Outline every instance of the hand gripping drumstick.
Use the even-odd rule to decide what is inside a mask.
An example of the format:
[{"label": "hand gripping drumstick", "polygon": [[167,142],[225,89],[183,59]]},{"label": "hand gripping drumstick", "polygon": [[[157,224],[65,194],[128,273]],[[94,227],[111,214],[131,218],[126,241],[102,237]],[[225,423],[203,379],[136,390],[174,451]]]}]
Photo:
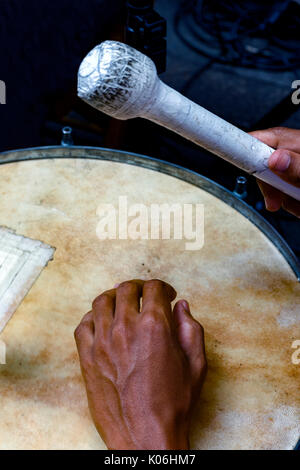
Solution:
[{"label": "hand gripping drumstick", "polygon": [[185,97],[165,84],[158,78],[155,65],[151,59],[126,44],[113,41],[105,41],[93,49],[85,58],[80,66],[78,74],[78,96],[97,109],[115,118],[124,120],[139,117],[146,118],[175,132],[215,154],[300,201],[300,189],[285,182],[268,168],[268,159],[274,150],[265,144],[222,119]]}]

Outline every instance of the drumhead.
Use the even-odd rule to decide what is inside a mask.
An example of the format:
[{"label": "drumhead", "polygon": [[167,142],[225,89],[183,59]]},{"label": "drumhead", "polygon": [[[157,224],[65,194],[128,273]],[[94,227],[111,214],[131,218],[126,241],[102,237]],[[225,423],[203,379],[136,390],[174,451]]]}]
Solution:
[{"label": "drumhead", "polygon": [[[161,278],[172,284],[178,292],[178,298],[188,298],[193,315],[204,325],[209,369],[207,379],[194,416],[191,439],[192,448],[200,449],[293,449],[300,435],[299,367],[293,359],[293,343],[300,338],[300,285],[297,279],[300,275],[299,262],[277,232],[245,203],[211,181],[183,168],[138,155],[97,148],[73,147],[67,148],[50,148],[30,149],[0,154],[0,224],[26,237],[41,241],[55,248],[54,258],[42,272],[1,335],[7,347],[7,364],[0,366],[0,449],[94,449],[105,448],[91,421],[79,367],[73,332],[82,317],[90,308],[92,300],[102,291],[123,280],[134,278]],[[204,246],[194,252],[186,249],[184,240],[140,239],[98,239],[99,206],[106,203],[118,208],[119,196],[127,197],[128,204],[203,204],[205,216]]]}]

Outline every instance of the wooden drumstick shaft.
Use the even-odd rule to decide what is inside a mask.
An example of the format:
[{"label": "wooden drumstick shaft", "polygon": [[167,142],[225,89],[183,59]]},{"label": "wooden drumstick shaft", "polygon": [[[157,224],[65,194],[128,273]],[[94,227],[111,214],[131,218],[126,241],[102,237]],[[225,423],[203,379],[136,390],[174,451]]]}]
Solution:
[{"label": "wooden drumstick shaft", "polygon": [[193,102],[165,84],[158,78],[155,65],[149,58],[127,45],[112,41],[106,41],[91,51],[81,64],[78,76],[78,93],[80,97],[99,110],[119,119],[126,119],[140,117],[150,120],[169,129],[226,160],[245,171],[268,183],[287,194],[300,201],[300,189],[285,182],[268,168],[268,159],[275,150],[265,144]]}]

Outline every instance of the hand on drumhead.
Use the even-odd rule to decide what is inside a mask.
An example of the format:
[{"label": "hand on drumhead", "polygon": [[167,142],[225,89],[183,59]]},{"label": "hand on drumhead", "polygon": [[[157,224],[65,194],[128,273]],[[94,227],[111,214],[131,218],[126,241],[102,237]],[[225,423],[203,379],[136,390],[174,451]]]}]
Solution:
[{"label": "hand on drumhead", "polygon": [[[300,130],[289,129],[281,127],[264,130],[256,131],[250,134],[277,150],[269,158],[269,168],[284,180],[300,188]],[[273,212],[279,210],[281,207],[297,217],[300,217],[300,202],[285,194],[264,182],[259,181],[258,183],[265,199],[266,208]]]},{"label": "hand on drumhead", "polygon": [[176,292],[170,285],[158,280],[145,281],[134,280],[119,284],[117,288],[105,292],[95,299],[91,310],[82,320],[75,332],[75,336],[91,414],[97,429],[109,449],[189,449],[189,431],[191,414],[200,392],[206,374],[206,364],[203,328],[192,316],[187,302],[183,300],[178,301],[172,310],[171,302],[176,298]]}]

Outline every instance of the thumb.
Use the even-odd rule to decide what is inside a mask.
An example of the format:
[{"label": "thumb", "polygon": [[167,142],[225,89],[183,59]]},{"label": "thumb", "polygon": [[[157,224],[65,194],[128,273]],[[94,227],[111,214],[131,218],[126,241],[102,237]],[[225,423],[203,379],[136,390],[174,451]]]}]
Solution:
[{"label": "thumb", "polygon": [[297,187],[300,187],[300,154],[284,149],[279,148],[270,157],[268,163],[270,169],[283,179]]},{"label": "thumb", "polygon": [[200,378],[206,370],[206,359],[205,355],[204,332],[203,327],[192,317],[188,302],[185,300],[181,300],[176,303],[173,311],[178,340],[183,350],[189,361],[192,372],[197,378]]}]

